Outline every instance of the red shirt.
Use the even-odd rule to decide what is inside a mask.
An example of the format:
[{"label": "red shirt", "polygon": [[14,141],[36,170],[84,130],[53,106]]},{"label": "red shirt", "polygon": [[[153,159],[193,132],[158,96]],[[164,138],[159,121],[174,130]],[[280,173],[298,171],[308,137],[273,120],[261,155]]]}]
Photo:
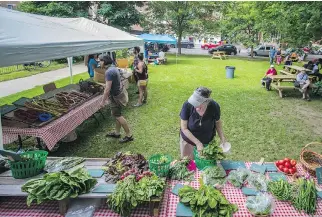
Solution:
[{"label": "red shirt", "polygon": [[271,69],[273,68],[269,68],[267,72],[266,71],[266,76],[269,75],[277,75],[277,72],[275,68]]}]

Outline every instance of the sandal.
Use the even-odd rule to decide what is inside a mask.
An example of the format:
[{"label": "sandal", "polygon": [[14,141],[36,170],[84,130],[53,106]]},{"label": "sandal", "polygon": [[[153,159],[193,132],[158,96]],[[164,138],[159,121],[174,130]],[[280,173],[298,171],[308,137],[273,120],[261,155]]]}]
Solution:
[{"label": "sandal", "polygon": [[110,132],[112,133],[108,133],[107,132],[106,137],[119,138],[122,136],[119,134],[114,133],[116,132]]},{"label": "sandal", "polygon": [[129,136],[126,136],[118,141],[121,143],[124,143],[129,142],[134,140],[133,136],[127,137]]}]

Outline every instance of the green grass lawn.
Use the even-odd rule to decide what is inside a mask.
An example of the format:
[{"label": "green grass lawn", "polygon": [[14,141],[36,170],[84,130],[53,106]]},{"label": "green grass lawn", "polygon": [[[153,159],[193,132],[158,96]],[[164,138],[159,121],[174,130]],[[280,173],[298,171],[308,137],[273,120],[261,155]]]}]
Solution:
[{"label": "green grass lawn", "polygon": [[52,62],[48,67],[40,68],[41,67],[36,67],[36,69],[29,70],[25,70],[20,64],[18,67],[19,70],[15,70],[17,69],[17,66],[13,66],[5,67],[0,68],[0,82],[2,81],[6,81],[24,77],[27,77],[33,75],[58,69],[67,67],[67,64],[61,64],[56,62]]},{"label": "green grass lawn", "polygon": [[[311,102],[301,100],[301,94],[297,91],[286,92],[287,96],[283,99],[279,98],[277,91],[267,91],[260,86],[260,81],[269,66],[269,61],[252,61],[236,59],[220,60],[212,60],[208,57],[203,56],[180,56],[177,65],[173,56],[169,56],[167,65],[149,66],[149,97],[147,105],[137,108],[132,107],[138,96],[134,93],[136,88],[132,85],[129,90],[130,101],[128,108],[124,110],[124,116],[129,122],[135,138],[134,142],[120,145],[116,140],[106,138],[105,134],[114,127],[114,123],[109,114],[109,110],[105,109],[106,120],[101,119],[100,126],[92,119],[87,120],[77,129],[79,137],[75,142],[68,144],[63,144],[56,153],[50,153],[54,156],[110,157],[119,151],[127,151],[140,152],[147,157],[157,153],[169,153],[175,158],[179,157],[179,115],[182,105],[198,86],[205,86],[213,89],[212,97],[220,104],[225,135],[232,145],[231,155],[227,156],[230,159],[252,161],[258,161],[262,156],[267,161],[288,157],[298,159],[301,150],[304,145],[312,141],[321,141],[322,133],[322,113],[321,98],[314,97]],[[225,66],[236,66],[235,79],[225,79]],[[27,94],[39,94],[39,89]],[[26,147],[35,141],[34,139],[26,143]],[[13,102],[19,96],[15,95],[12,99]],[[12,98],[6,97],[8,103]]]}]

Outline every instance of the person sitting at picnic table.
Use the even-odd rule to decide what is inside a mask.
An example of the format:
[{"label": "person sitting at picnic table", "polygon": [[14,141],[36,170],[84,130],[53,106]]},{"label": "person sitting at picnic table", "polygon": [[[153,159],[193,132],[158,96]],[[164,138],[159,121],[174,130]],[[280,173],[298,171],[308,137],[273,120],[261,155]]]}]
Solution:
[{"label": "person sitting at picnic table", "polygon": [[277,65],[280,65],[282,61],[282,57],[281,48],[279,48],[276,54],[276,61]]},{"label": "person sitting at picnic table", "polygon": [[312,72],[307,73],[310,75],[317,76],[319,81],[322,81],[322,75],[319,71],[319,67],[318,64],[319,64],[318,60],[314,60],[313,65]]},{"label": "person sitting at picnic table", "polygon": [[165,53],[162,49],[159,53],[158,59],[157,57],[156,59],[158,64],[166,63],[165,62],[166,60]]},{"label": "person sitting at picnic table", "polygon": [[269,53],[270,60],[270,64],[272,65],[274,61],[276,54],[276,50],[274,46],[273,46]]},{"label": "person sitting at picnic table", "polygon": [[303,94],[303,98],[301,99],[305,100],[310,101],[309,93],[307,92],[309,92],[309,88],[310,82],[309,78],[305,71],[301,71],[298,75],[297,73],[296,80],[299,85],[300,90]]},{"label": "person sitting at picnic table", "polygon": [[272,80],[271,76],[276,75],[277,75],[277,72],[275,68],[274,69],[274,65],[271,65],[267,72],[265,74],[263,79],[261,80],[263,88],[264,87],[266,87],[267,91],[271,90],[270,89],[270,87]]},{"label": "person sitting at picnic table", "polygon": [[[292,61],[290,59],[290,55],[287,55],[284,60],[284,65],[292,65]],[[285,68],[285,67],[284,66],[284,68]]]},{"label": "person sitting at picnic table", "polygon": [[303,65],[304,68],[311,70],[313,70],[314,65],[312,61],[307,62],[309,63]]},{"label": "person sitting at picnic table", "polygon": [[221,116],[220,107],[218,103],[213,100],[210,96],[212,91],[205,87],[198,87],[194,92],[187,101],[185,101],[182,107],[180,114],[181,121],[180,128],[180,147],[181,157],[187,157],[193,160],[193,150],[196,145],[197,150],[200,151],[203,149],[205,144],[208,144],[213,141],[217,131],[220,139],[220,143],[224,144],[226,141],[223,131],[222,124],[220,117]]}]

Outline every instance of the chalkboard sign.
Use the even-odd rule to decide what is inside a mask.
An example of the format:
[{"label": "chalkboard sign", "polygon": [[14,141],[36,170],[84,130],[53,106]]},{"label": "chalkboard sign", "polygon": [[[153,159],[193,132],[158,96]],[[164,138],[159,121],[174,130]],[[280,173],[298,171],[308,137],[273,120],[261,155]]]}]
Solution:
[{"label": "chalkboard sign", "polygon": [[320,168],[316,168],[316,175],[318,183],[318,184],[322,184],[322,167],[318,167]]},{"label": "chalkboard sign", "polygon": [[264,165],[260,165],[253,163],[250,168],[250,170],[254,171],[255,172],[262,173],[260,174],[265,174],[266,170],[266,166]]},{"label": "chalkboard sign", "polygon": [[236,161],[225,160],[221,161],[221,163],[222,167],[223,165],[224,170],[235,170],[239,168],[246,168],[246,167],[245,163],[241,161]]}]

